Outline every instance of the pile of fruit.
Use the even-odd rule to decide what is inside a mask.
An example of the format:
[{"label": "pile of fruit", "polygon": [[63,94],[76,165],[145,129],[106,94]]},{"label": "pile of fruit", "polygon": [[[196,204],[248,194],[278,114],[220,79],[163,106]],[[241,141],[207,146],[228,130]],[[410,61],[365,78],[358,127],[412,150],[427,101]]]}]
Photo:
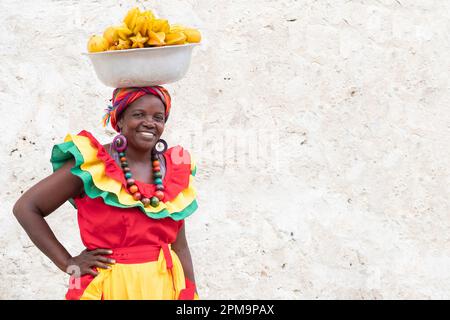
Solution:
[{"label": "pile of fruit", "polygon": [[102,35],[94,35],[89,39],[87,47],[89,52],[99,52],[111,50],[120,50],[136,48],[153,47],[157,46],[178,45],[190,43],[197,43],[201,41],[201,35],[199,31],[193,28],[188,28],[179,24],[170,25],[168,21],[164,19],[157,19],[152,12],[148,10],[142,12],[136,7],[128,11],[121,25],[108,27]]}]

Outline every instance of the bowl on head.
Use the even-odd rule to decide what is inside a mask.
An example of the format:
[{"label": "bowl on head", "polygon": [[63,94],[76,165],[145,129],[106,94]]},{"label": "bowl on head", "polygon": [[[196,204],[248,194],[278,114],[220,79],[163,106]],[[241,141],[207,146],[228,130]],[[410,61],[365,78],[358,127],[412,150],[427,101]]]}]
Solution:
[{"label": "bowl on head", "polygon": [[98,78],[104,85],[115,88],[130,87],[137,87],[161,85],[178,81],[188,72],[192,54],[192,49],[200,43],[191,43],[189,44],[143,48],[106,51],[94,53],[83,53],[90,58]]}]

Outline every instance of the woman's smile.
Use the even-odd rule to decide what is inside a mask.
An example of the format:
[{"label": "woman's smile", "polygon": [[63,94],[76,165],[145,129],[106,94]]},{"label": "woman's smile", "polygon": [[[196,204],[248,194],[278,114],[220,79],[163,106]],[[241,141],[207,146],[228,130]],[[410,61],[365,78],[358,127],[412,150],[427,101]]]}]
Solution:
[{"label": "woman's smile", "polygon": [[140,137],[145,140],[150,141],[151,141],[155,138],[155,134],[151,132],[145,131],[139,131],[138,130],[137,135]]}]

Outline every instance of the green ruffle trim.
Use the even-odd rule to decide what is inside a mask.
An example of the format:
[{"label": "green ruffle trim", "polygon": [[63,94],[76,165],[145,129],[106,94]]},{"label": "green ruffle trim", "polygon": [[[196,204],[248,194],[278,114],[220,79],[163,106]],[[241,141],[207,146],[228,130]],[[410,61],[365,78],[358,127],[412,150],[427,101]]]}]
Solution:
[{"label": "green ruffle trim", "polygon": [[[198,207],[197,203],[195,199],[186,207],[181,211],[170,214],[166,208],[157,213],[152,213],[146,212],[142,203],[138,203],[135,205],[127,205],[121,204],[115,194],[107,191],[102,190],[96,187],[89,172],[82,170],[80,166],[84,163],[84,159],[78,148],[76,146],[71,140],[60,144],[54,145],[52,152],[50,161],[54,172],[61,168],[63,164],[73,158],[75,159],[75,166],[71,170],[72,174],[76,175],[83,181],[84,191],[88,197],[93,198],[102,197],[105,204],[121,208],[128,208],[137,207],[150,218],[159,219],[169,217],[176,221],[184,219],[192,214]],[[76,205],[72,197],[68,200],[76,209]],[[195,177],[196,170],[196,166],[191,174]]]}]

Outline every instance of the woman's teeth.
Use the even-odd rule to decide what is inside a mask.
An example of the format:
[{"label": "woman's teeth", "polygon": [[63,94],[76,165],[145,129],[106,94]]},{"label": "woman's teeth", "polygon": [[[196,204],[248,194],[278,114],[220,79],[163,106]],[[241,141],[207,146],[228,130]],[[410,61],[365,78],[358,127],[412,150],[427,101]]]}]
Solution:
[{"label": "woman's teeth", "polygon": [[150,137],[152,137],[153,139],[154,135],[153,133],[144,132],[140,132],[143,136]]}]

